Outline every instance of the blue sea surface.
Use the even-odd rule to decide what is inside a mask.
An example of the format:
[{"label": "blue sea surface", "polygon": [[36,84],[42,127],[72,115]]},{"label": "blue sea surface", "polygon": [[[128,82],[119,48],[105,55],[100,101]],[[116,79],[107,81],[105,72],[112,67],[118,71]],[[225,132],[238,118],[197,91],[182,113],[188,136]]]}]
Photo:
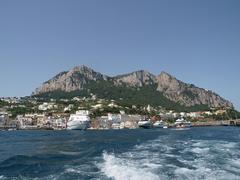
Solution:
[{"label": "blue sea surface", "polygon": [[60,180],[71,179],[102,179],[131,180],[139,180],[178,179],[183,180],[192,179],[225,179],[229,180],[234,179],[240,179],[240,128],[234,127],[201,127],[183,130],[165,129],[147,129],[125,130],[81,131],[0,131],[0,179],[55,179]]}]

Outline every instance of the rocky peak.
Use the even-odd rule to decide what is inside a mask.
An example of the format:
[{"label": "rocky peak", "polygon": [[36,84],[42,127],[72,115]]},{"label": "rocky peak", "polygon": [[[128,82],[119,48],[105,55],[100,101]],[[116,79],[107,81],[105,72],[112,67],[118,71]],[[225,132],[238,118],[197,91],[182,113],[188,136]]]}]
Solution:
[{"label": "rocky peak", "polygon": [[43,85],[36,89],[34,94],[39,94],[47,92],[50,92],[58,90],[62,91],[69,92],[77,90],[81,90],[85,84],[92,80],[94,81],[101,80],[106,80],[109,78],[106,76],[101,74],[86,66],[82,65],[81,66],[77,66],[72,69],[68,71],[62,72],[57,75],[53,78],[44,83],[43,84]]},{"label": "rocky peak", "polygon": [[70,75],[68,76],[72,76],[72,75],[76,76],[80,76],[85,78],[89,80],[107,80],[108,77],[104,75],[100,74],[102,73],[97,72],[90,68],[84,65],[80,65],[82,66],[77,66],[70,70],[68,74]]},{"label": "rocky peak", "polygon": [[145,70],[139,70],[141,71],[137,71],[127,74],[121,75],[114,77],[116,84],[120,84],[124,83],[130,86],[138,87],[142,87],[144,85],[152,84],[156,82],[156,77],[152,74],[149,72]]},{"label": "rocky peak", "polygon": [[69,72],[78,72],[85,73],[89,73],[96,72],[94,70],[84,65],[79,65],[81,66],[77,66],[71,69]]}]

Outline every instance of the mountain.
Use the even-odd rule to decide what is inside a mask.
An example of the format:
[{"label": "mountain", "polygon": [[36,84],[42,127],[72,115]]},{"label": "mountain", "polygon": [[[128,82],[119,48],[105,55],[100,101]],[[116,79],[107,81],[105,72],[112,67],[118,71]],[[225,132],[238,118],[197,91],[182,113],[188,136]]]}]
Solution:
[{"label": "mountain", "polygon": [[74,68],[69,71],[62,72],[46,82],[36,89],[33,95],[50,97],[54,95],[68,96],[82,95],[87,96],[91,93],[96,94],[98,97],[119,100],[120,99],[131,104],[151,104],[157,106],[169,106],[169,108],[174,107],[192,107],[196,106],[198,107],[202,106],[209,107],[233,107],[232,103],[228,101],[211,91],[200,88],[192,84],[185,83],[177,79],[166,72],[162,72],[156,76],[147,71],[143,70],[113,77],[107,76],[95,71],[88,67],[82,65]]},{"label": "mountain", "polygon": [[69,92],[78,90],[82,90],[84,86],[85,85],[90,81],[106,80],[106,81],[110,78],[97,72],[86,66],[82,65],[83,66],[79,66],[75,67],[69,71],[62,72],[57,75],[43,84],[43,85],[36,89],[34,93],[35,95],[54,91],[58,90],[66,92]]},{"label": "mountain", "polygon": [[163,92],[164,95],[169,99],[175,102],[179,102],[187,106],[193,106],[197,104],[205,104],[209,106],[210,107],[222,107],[220,106],[229,107],[233,107],[232,103],[224,99],[215,93],[211,91],[201,88],[199,88],[192,84],[188,84],[181,81],[172,76],[165,72],[162,72],[161,74],[157,76],[157,83],[158,85],[157,90]]}]

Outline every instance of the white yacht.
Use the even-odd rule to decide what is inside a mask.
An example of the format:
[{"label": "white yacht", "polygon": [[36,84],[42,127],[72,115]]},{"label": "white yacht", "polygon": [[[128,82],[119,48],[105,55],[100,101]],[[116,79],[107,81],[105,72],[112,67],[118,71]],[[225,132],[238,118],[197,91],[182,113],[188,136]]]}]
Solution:
[{"label": "white yacht", "polygon": [[156,121],[153,125],[154,128],[163,128],[165,124],[164,123],[162,120],[160,121]]},{"label": "white yacht", "polygon": [[152,126],[152,121],[151,123],[150,119],[143,119],[145,120],[141,120],[138,122],[138,126],[141,128],[151,128]]},{"label": "white yacht", "polygon": [[176,128],[187,128],[191,127],[191,122],[189,121],[187,121],[182,118],[181,119],[177,119],[174,125],[175,125]]},{"label": "white yacht", "polygon": [[71,114],[68,122],[67,123],[67,129],[70,130],[86,130],[89,126],[90,122],[89,111],[84,110],[80,110],[75,113],[77,114]]}]

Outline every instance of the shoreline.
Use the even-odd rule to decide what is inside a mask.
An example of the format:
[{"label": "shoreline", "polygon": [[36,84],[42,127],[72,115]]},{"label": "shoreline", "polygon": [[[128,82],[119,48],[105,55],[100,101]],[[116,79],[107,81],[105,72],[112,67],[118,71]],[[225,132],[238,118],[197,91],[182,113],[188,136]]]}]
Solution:
[{"label": "shoreline", "polygon": [[[63,129],[45,128],[27,128],[23,129],[11,128],[0,128],[0,131],[72,131],[67,129]],[[192,123],[192,126],[189,128],[202,127],[214,127],[223,126],[236,127],[240,127],[240,124],[234,125],[229,124],[213,123],[212,122],[208,123],[202,123],[196,122],[198,123]],[[88,128],[90,129],[82,130],[73,130],[76,131],[105,131],[112,130],[110,131],[124,130],[128,130],[145,129],[143,128],[135,128],[129,129],[131,128],[115,129],[110,128],[108,129],[100,129]],[[168,128],[166,129],[176,129],[176,128],[173,124],[169,124]],[[151,129],[165,129],[163,128],[148,128]],[[185,128],[187,127],[183,127],[183,129]]]}]

